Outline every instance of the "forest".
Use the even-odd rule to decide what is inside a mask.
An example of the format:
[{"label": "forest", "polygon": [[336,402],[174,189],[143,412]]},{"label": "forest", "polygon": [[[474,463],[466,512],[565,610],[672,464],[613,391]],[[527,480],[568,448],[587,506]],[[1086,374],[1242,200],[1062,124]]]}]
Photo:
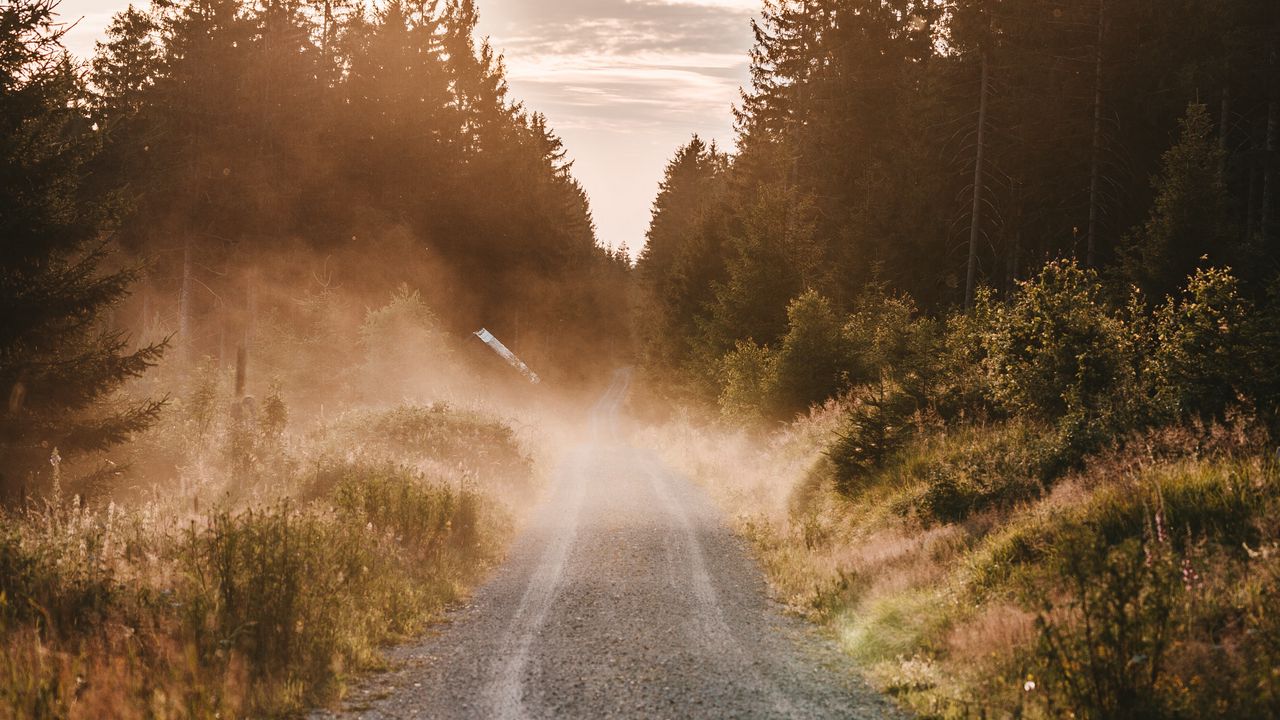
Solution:
[{"label": "forest", "polygon": [[753,26],[752,79],[735,110],[737,137],[732,151],[695,136],[670,159],[636,270],[639,361],[659,401],[639,403],[674,462],[715,488],[789,607],[826,627],[879,688],[924,717],[1263,718],[1279,713],[1276,542],[1280,483],[1280,227],[1276,217],[1280,123],[1280,9],[1272,2],[769,0]]},{"label": "forest", "polygon": [[[1277,272],[1276,177],[1276,10],[1271,2],[939,2],[814,2],[768,2],[755,28],[751,83],[736,110],[737,151],[728,153],[695,137],[678,151],[668,167],[636,274],[652,300],[642,316],[646,366],[677,371],[691,389],[717,395],[717,388],[698,384],[741,340],[776,346],[787,332],[787,305],[808,290],[819,294],[838,309],[853,308],[868,293],[910,298],[918,312],[936,318],[972,305],[984,288],[1004,298],[1048,262],[1068,257],[1099,276],[1110,298],[1123,305],[1134,286],[1150,305],[1176,293],[1198,267],[1229,267],[1252,299],[1266,298]],[[783,400],[782,417],[840,389],[829,383]]]},{"label": "forest", "polygon": [[505,340],[555,388],[575,387],[612,370],[625,346],[598,340],[625,322],[627,258],[597,246],[588,201],[545,118],[508,97],[501,59],[476,34],[472,2],[377,4],[161,0],[117,13],[92,58],[82,62],[63,47],[70,24],[53,0],[18,0],[0,5],[0,376],[5,401],[0,438],[0,717],[280,717],[342,697],[349,677],[382,664],[381,645],[413,636],[479,581],[501,555],[518,510],[532,502],[536,449],[521,429],[531,390],[470,334],[483,325]]},{"label": "forest", "polygon": [[[0,717],[286,717],[341,700],[356,676],[382,666],[380,646],[418,634],[494,568],[545,484],[544,461],[573,431],[561,425],[616,367],[635,366],[630,443],[648,443],[707,488],[754,551],[780,601],[830,634],[876,689],[922,717],[1263,718],[1280,714],[1280,205],[1280,4],[1259,0],[763,0],[730,146],[693,136],[668,162],[639,256],[598,244],[587,197],[549,120],[509,95],[502,56],[478,34],[475,1],[158,0],[117,13],[91,60],[69,55],[56,0],[13,0],[0,6]],[[545,380],[533,387],[469,336],[485,326]]]},{"label": "forest", "polygon": [[35,436],[67,453],[104,449],[155,418],[159,405],[145,400],[91,417],[75,417],[165,355],[192,363],[207,355],[228,366],[242,352],[259,384],[302,363],[254,341],[290,333],[317,367],[329,367],[324,383],[351,384],[341,367],[352,362],[342,334],[362,320],[359,307],[409,281],[448,331],[475,330],[483,324],[512,339],[529,360],[572,378],[585,371],[567,360],[595,333],[616,325],[626,305],[614,296],[627,263],[596,246],[587,201],[545,119],[507,98],[501,63],[492,50],[474,40],[475,8],[469,1],[444,6],[391,3],[377,10],[286,2],[263,4],[198,1],[129,9],[116,17],[89,68],[82,68],[60,48],[61,25],[52,2],[18,2],[4,7],[5,264],[3,381],[22,413],[5,416],[5,491],[47,458],[14,464]]}]

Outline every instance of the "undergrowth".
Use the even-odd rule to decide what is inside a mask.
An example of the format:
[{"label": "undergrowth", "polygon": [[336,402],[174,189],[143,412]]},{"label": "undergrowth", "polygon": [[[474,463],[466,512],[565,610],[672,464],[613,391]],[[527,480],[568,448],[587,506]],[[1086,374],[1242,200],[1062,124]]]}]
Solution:
[{"label": "undergrowth", "polygon": [[924,717],[1261,718],[1280,715],[1280,635],[1275,606],[1280,585],[1280,472],[1266,433],[1246,414],[1231,414],[1224,422],[1170,424],[1122,438],[1064,471],[1054,457],[1061,439],[1055,427],[1019,419],[925,429],[860,478],[855,491],[841,481],[828,452],[847,425],[847,406],[832,402],[761,442],[757,436],[698,430],[678,421],[652,431],[673,462],[705,482],[735,518],[740,531],[751,540],[780,600],[825,627],[878,687]]},{"label": "undergrowth", "polygon": [[384,666],[380,646],[419,633],[449,603],[463,596],[497,558],[509,537],[519,491],[531,493],[531,461],[508,424],[486,416],[441,405],[353,413],[289,433],[285,402],[274,391],[259,408],[237,403],[226,413],[226,379],[211,372],[196,375],[159,426],[137,444],[152,476],[172,472],[178,479],[152,489],[69,486],[66,492],[0,512],[0,718],[192,718],[289,716],[339,699],[356,673]]}]

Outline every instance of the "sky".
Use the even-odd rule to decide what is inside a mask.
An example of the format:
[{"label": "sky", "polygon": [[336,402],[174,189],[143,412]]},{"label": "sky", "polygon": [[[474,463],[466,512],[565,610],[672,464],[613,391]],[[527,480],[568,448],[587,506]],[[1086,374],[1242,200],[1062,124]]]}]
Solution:
[{"label": "sky", "polygon": [[[505,57],[512,97],[545,114],[566,145],[576,176],[589,194],[600,243],[613,248],[625,243],[635,256],[643,245],[651,208],[666,162],[694,133],[730,148],[733,139],[731,107],[738,99],[738,89],[748,83],[748,52],[752,39],[749,21],[759,9],[759,0],[476,0],[481,16],[479,29]],[[129,0],[62,0],[60,9],[65,21],[80,21],[65,39],[69,49],[83,57],[89,56],[113,14],[127,6]]]}]

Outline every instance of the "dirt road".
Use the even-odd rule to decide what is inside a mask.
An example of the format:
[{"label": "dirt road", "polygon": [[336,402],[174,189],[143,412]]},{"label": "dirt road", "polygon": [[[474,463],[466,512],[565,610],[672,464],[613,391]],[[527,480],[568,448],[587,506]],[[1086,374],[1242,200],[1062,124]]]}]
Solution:
[{"label": "dirt road", "polygon": [[652,453],[618,443],[614,429],[630,376],[621,371],[595,408],[580,445],[562,462],[551,496],[518,539],[506,564],[438,634],[395,651],[402,668],[374,679],[354,694],[344,714],[352,717],[385,718],[825,717],[852,718],[898,717],[886,703],[850,673],[847,662],[799,621],[785,616],[767,598],[763,577],[743,546],[723,525],[716,509],[695,485],[665,469]]}]

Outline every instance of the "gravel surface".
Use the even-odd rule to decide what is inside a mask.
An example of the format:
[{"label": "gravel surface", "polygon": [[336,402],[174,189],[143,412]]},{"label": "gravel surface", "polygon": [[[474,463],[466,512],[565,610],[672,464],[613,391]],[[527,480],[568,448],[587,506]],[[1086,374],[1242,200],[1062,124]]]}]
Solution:
[{"label": "gravel surface", "polygon": [[801,621],[783,615],[779,606],[767,599],[764,577],[739,540],[723,525],[718,511],[695,485],[665,469],[652,453],[617,443],[612,429],[629,377],[621,372],[595,409],[582,446],[571,452],[556,474],[552,494],[517,540],[505,565],[435,634],[391,651],[398,669],[371,679],[353,693],[339,716],[370,718],[664,718],[668,717],[897,718],[902,716],[851,672],[850,661]]}]

